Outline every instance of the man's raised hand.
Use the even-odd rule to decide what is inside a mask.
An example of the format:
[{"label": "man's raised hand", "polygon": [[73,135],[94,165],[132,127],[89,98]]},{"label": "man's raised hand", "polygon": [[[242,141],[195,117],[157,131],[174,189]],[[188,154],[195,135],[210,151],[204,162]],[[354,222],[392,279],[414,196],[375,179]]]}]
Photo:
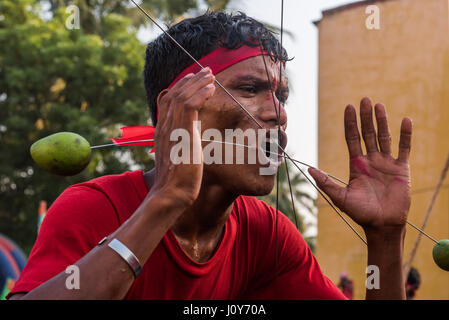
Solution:
[{"label": "man's raised hand", "polygon": [[[156,178],[151,192],[158,192],[166,198],[172,199],[175,205],[188,206],[192,204],[198,196],[201,184],[203,171],[202,151],[200,133],[193,122],[198,120],[198,113],[208,99],[213,96],[215,89],[214,82],[215,78],[210,69],[206,68],[195,74],[189,74],[177,82],[171,89],[162,91],[158,98],[159,117],[155,132]],[[171,160],[171,149],[178,142],[170,141],[170,134],[177,129],[184,129],[189,133],[190,147],[190,158],[192,159],[194,154],[201,159],[200,163],[188,162],[190,163],[173,164]]]},{"label": "man's raised hand", "polygon": [[362,133],[367,153],[363,155],[355,108],[351,105],[346,106],[344,118],[345,135],[349,153],[350,171],[349,183],[347,187],[340,186],[325,174],[315,169],[310,169],[309,172],[315,180],[317,184],[343,212],[347,214],[366,230],[384,228],[397,228],[401,229],[405,226],[411,201],[411,182],[409,165],[408,161],[411,147],[412,123],[408,117],[402,120],[398,155],[396,159],[392,156],[391,145],[391,138],[384,104],[376,104],[374,109],[377,123],[377,134],[373,121],[373,109],[370,99],[364,98],[360,105],[360,114]]}]

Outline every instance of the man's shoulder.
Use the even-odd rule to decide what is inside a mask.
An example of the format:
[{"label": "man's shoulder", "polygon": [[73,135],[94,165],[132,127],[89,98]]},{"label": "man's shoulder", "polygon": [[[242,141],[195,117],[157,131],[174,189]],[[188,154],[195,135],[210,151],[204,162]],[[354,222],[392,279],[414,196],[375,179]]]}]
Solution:
[{"label": "man's shoulder", "polygon": [[247,225],[252,229],[256,229],[262,232],[268,232],[273,231],[276,223],[276,219],[278,219],[278,223],[283,223],[284,222],[282,218],[284,216],[281,211],[276,212],[276,209],[272,207],[264,201],[252,196],[241,196],[236,199],[234,206],[234,209],[238,220],[240,224]]},{"label": "man's shoulder", "polygon": [[235,200],[234,208],[237,219],[242,228],[247,228],[245,229],[258,235],[273,235],[277,234],[281,237],[292,238],[302,238],[297,228],[283,212],[274,208],[262,200],[249,196],[241,196]]},{"label": "man's shoulder", "polygon": [[243,214],[247,216],[248,219],[253,220],[258,220],[273,221],[276,217],[277,214],[283,214],[281,211],[277,210],[262,200],[252,196],[239,196],[235,202],[235,208],[239,214]]},{"label": "man's shoulder", "polygon": [[272,215],[272,211],[275,210],[265,202],[252,196],[248,196],[240,195],[235,201],[234,206],[236,210],[239,214],[244,214],[250,219],[254,219],[261,215],[268,217]]},{"label": "man's shoulder", "polygon": [[[120,223],[127,219],[140,204],[146,193],[141,171],[134,171],[115,175],[108,175],[97,178],[70,186],[58,197],[50,208],[48,213],[58,212],[58,215],[64,215],[60,212],[75,212],[79,215],[85,216],[94,214],[97,215],[112,214],[116,215]],[[109,210],[110,213],[104,212]]]},{"label": "man's shoulder", "polygon": [[136,195],[140,198],[145,196],[147,192],[145,183],[142,176],[142,170],[127,172],[120,174],[102,176],[91,180],[73,185],[66,189],[66,191],[71,192],[75,189],[79,190],[81,189],[87,192],[96,190],[102,193],[113,202],[118,200],[122,200],[132,195]]},{"label": "man's shoulder", "polygon": [[142,173],[141,169],[136,171],[130,171],[119,174],[101,176],[93,179],[70,186],[68,189],[72,188],[81,187],[89,187],[95,189],[102,190],[106,192],[118,189],[123,189],[128,190],[129,184],[135,184],[138,188],[142,188],[141,184],[139,180],[142,180]]}]

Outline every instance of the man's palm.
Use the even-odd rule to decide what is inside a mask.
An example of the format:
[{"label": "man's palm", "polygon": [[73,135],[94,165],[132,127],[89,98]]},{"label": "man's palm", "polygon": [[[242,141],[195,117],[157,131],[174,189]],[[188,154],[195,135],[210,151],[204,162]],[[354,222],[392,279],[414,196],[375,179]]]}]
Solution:
[{"label": "man's palm", "polygon": [[361,103],[360,110],[362,133],[366,148],[367,154],[363,155],[361,145],[360,135],[358,129],[355,108],[351,105],[347,106],[345,113],[345,134],[350,157],[350,179],[347,187],[343,187],[334,182],[326,175],[316,170],[309,170],[319,186],[341,210],[348,214],[353,220],[363,227],[401,226],[406,223],[411,200],[411,190],[410,173],[408,161],[411,143],[412,126],[411,119],[405,118],[402,122],[398,158],[394,159],[391,153],[391,138],[384,105],[378,103],[375,107],[375,111],[378,129],[378,134],[374,127],[371,102],[368,98],[364,98]]}]

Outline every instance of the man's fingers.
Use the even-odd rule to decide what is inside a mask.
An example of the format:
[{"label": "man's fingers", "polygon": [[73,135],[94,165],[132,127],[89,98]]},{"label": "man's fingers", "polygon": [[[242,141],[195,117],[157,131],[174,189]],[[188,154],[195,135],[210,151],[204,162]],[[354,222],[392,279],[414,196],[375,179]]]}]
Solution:
[{"label": "man's fingers", "polygon": [[196,92],[205,86],[209,84],[214,82],[215,78],[210,68],[207,67],[196,74],[188,81],[183,84],[177,91],[174,95],[174,99],[178,104],[182,104],[186,101],[191,97],[196,94]]},{"label": "man's fingers", "polygon": [[[206,99],[202,99],[203,91],[210,91],[211,88],[215,88],[213,84],[215,79],[215,77],[208,67],[199,72],[183,85],[175,92],[171,98],[173,107],[172,106],[169,116],[173,117],[173,125],[176,127],[184,127],[186,120],[192,121],[197,119],[197,115],[193,117],[193,115],[187,115],[186,112],[197,111],[201,108]],[[209,86],[209,90],[204,88]]]},{"label": "man's fingers", "polygon": [[373,114],[372,105],[370,99],[365,97],[362,100],[360,104],[360,114],[362,134],[365,143],[367,154],[380,151],[378,149],[376,137],[376,132],[373,121]]},{"label": "man's fingers", "polygon": [[158,119],[158,123],[164,123],[167,119],[171,119],[172,113],[172,106],[170,106],[171,94],[175,91],[181,87],[193,77],[194,77],[194,73],[190,73],[185,76],[181,79],[170,89],[166,89],[161,92],[158,97],[157,104]]},{"label": "man's fingers", "polygon": [[181,116],[179,119],[179,126],[185,129],[189,132],[191,139],[190,145],[191,151],[191,159],[192,163],[196,163],[200,160],[194,160],[196,159],[202,159],[202,153],[200,133],[194,125],[194,121],[198,120],[198,112],[205,103],[207,99],[213,96],[215,91],[215,85],[211,83],[202,88],[195,93],[190,99],[185,102],[180,110]]},{"label": "man's fingers", "polygon": [[359,131],[357,125],[357,121],[356,112],[354,106],[348,105],[345,110],[344,117],[345,136],[349,152],[350,158],[358,157],[363,155],[361,147],[360,136]]},{"label": "man's fingers", "polygon": [[196,120],[199,111],[206,101],[209,98],[213,96],[215,91],[215,87],[214,83],[210,83],[199,90],[191,97],[184,103],[183,107],[182,116],[182,120],[185,124],[186,120],[188,124],[190,122],[193,120]]},{"label": "man's fingers", "polygon": [[329,177],[329,176],[318,170],[313,168],[309,168],[308,171],[315,181],[318,187],[329,196],[334,204],[341,208],[344,204],[346,193],[346,188],[339,185]]},{"label": "man's fingers", "polygon": [[179,110],[180,116],[177,118],[179,119],[178,126],[184,128],[189,132],[192,133],[193,125],[192,127],[193,121],[198,120],[198,112],[204,104],[208,98],[212,97],[215,91],[215,87],[213,83],[208,85],[197,91],[197,93],[185,102],[181,110]]},{"label": "man's fingers", "polygon": [[412,120],[409,118],[404,118],[401,125],[401,129],[399,146],[398,161],[406,163],[408,163],[411,148],[412,130]]},{"label": "man's fingers", "polygon": [[381,152],[387,155],[391,155],[391,136],[389,128],[387,116],[385,107],[382,103],[375,104],[375,111],[376,119],[378,130],[378,134],[377,136]]},{"label": "man's fingers", "polygon": [[175,83],[175,85],[169,89],[171,93],[176,91],[185,85],[186,81],[187,82],[195,76],[195,74],[194,73],[190,73],[186,75],[185,76]]}]

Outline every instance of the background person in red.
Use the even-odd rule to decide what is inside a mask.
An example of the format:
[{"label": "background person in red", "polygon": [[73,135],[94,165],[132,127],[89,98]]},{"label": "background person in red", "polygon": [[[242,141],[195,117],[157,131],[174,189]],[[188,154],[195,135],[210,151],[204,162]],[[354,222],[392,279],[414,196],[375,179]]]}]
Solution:
[{"label": "background person in red", "polygon": [[354,286],[353,281],[349,279],[345,271],[340,274],[340,280],[338,284],[339,289],[340,289],[345,296],[350,300],[354,299],[353,298],[354,290]]},{"label": "background person in red", "polygon": [[[10,295],[11,299],[309,299],[345,299],[339,289],[322,274],[317,262],[299,232],[286,217],[252,196],[268,194],[273,188],[275,175],[260,175],[261,164],[187,164],[173,165],[170,161],[170,151],[175,142],[170,142],[170,133],[179,128],[187,130],[192,138],[192,154],[202,154],[200,133],[191,123],[196,120],[202,120],[202,129],[257,129],[256,124],[213,82],[216,78],[240,101],[265,129],[285,128],[287,120],[284,104],[288,96],[288,86],[285,70],[280,75],[279,62],[288,60],[287,54],[270,32],[260,23],[241,14],[208,13],[197,18],[182,21],[169,29],[169,33],[183,45],[195,58],[199,59],[223,48],[236,50],[245,46],[250,53],[261,41],[265,55],[250,56],[215,73],[208,68],[195,74],[189,73],[173,85],[173,80],[193,62],[163,34],[148,45],[145,72],[145,83],[152,119],[155,124],[156,168],[150,172],[134,171],[115,176],[107,176],[68,188],[50,208],[28,262],[18,282]],[[362,132],[367,150],[366,156],[362,153],[355,108],[349,105],[345,111],[345,127],[351,167],[350,183],[347,188],[340,187],[317,170],[309,170],[318,184],[344,212],[364,228],[368,243],[368,263],[380,266],[380,290],[367,290],[367,298],[405,299],[402,265],[403,240],[406,220],[410,204],[410,179],[408,162],[411,134],[411,120],[403,119],[398,159],[393,158],[385,109],[380,103],[374,107],[379,131],[377,136],[373,122],[373,109],[369,99],[363,99],[360,107]],[[118,239],[138,260],[143,267],[142,273],[135,278],[136,270],[108,245]],[[66,285],[68,275],[63,271],[73,263],[80,269],[79,289],[69,290]],[[270,88],[275,92],[275,103],[280,106],[280,116],[276,115]],[[264,56],[267,62],[269,83],[263,61]],[[280,144],[285,147],[285,137]],[[106,235],[106,240],[96,245]]]},{"label": "background person in red", "polygon": [[416,268],[412,267],[411,267],[407,277],[407,280],[405,285],[406,291],[406,296],[407,300],[414,300],[416,296],[416,293],[420,286],[421,282],[421,277],[419,272]]}]

